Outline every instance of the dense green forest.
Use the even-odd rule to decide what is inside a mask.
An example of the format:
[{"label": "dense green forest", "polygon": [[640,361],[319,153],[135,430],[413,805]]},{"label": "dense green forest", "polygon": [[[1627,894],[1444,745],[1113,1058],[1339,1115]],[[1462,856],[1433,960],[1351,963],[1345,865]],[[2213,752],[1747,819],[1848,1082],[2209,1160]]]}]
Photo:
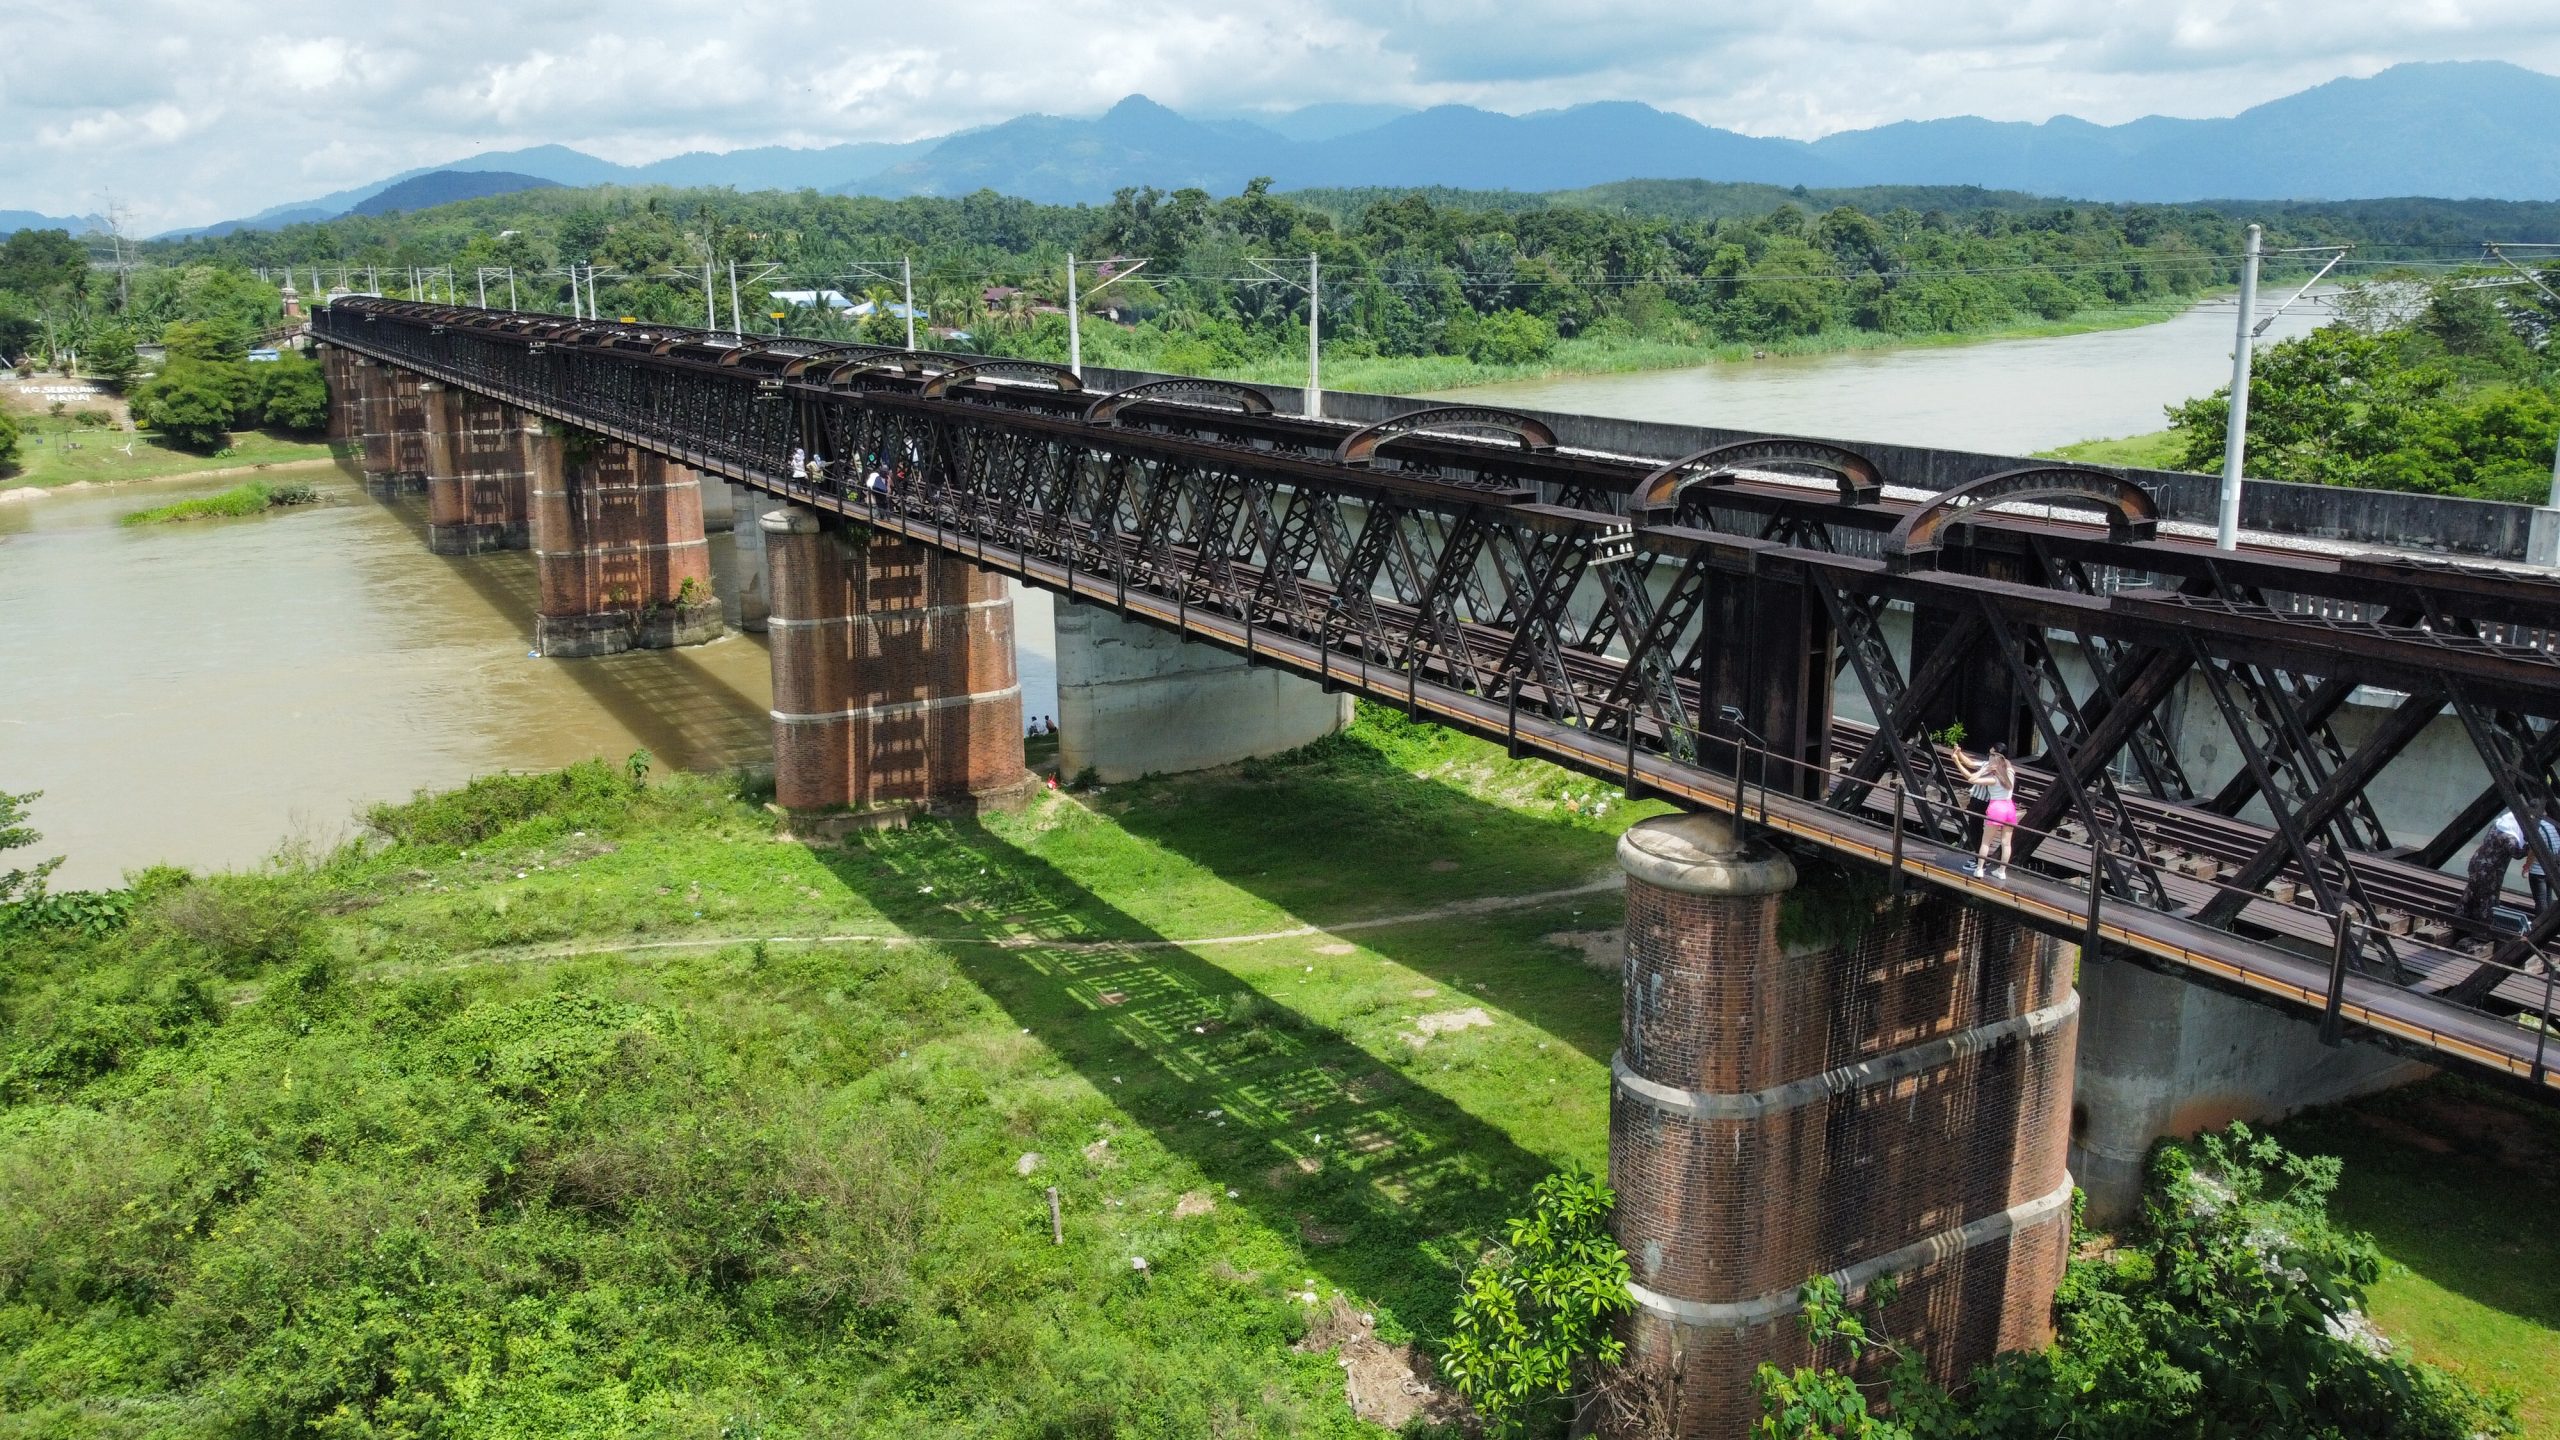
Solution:
[{"label": "dense green forest", "polygon": [[[156,254],[264,267],[367,266],[405,286],[409,266],[450,267],[471,296],[481,267],[511,267],[527,307],[568,309],[564,266],[602,266],[597,297],[607,312],[677,323],[703,315],[702,268],[708,261],[725,311],[727,264],[780,267],[770,285],[886,292],[897,256],[916,257],[918,299],[937,322],[1011,353],[1062,354],[1065,257],[1145,257],[1148,267],[1096,296],[1087,358],[1125,358],[1168,368],[1209,369],[1304,353],[1303,256],[1321,258],[1327,358],[1450,355],[1495,364],[1537,361],[1562,339],[1613,337],[1691,345],[1780,343],[1838,331],[1908,336],[1960,333],[2126,305],[2178,302],[2234,278],[2239,223],[2214,211],[2181,207],[1811,208],[1791,197],[1759,212],[1687,216],[1566,204],[1510,209],[1400,195],[1288,197],[1258,184],[1233,197],[1131,190],[1104,207],[1050,207],[984,193],[955,199],[884,200],[770,192],[612,190],[526,192],[432,210],[171,243]],[[853,322],[795,311],[783,323],[814,333],[840,333]],[[869,323],[885,339],[900,328],[884,317]]]},{"label": "dense green forest", "polygon": [[[420,211],[147,244],[131,270],[98,269],[92,247],[59,232],[25,232],[0,247],[0,347],[13,356],[81,354],[90,373],[130,378],[133,341],[176,338],[171,369],[136,393],[137,418],[188,444],[214,446],[227,426],[316,421],[315,381],[223,369],[280,312],[274,278],[475,300],[569,311],[571,269],[594,267],[593,297],[605,313],[680,324],[734,313],[751,329],[897,344],[898,262],[911,257],[930,346],[1065,360],[1067,256],[1078,256],[1085,361],[1294,383],[1306,356],[1305,256],[1319,258],[1327,377],[1357,387],[1424,390],[1525,372],[1656,367],[1751,352],[2079,327],[2158,315],[2235,280],[2244,215],[2264,220],[2271,249],[2354,244],[2353,278],[2396,264],[2424,277],[2471,258],[2479,239],[2560,236],[2560,206],[2430,200],[2175,206],[2066,204],[1976,189],[1893,187],[1824,192],[1687,181],[1635,181],[1549,195],[1440,191],[1124,191],[1108,206],[1053,206],[994,195],[892,200],[778,192],[604,188],[520,192]],[[2437,302],[2416,324],[2356,323],[2274,349],[2260,378],[2263,475],[2523,499],[2549,456],[2548,308],[2530,287]],[[2200,401],[2176,413],[2182,464],[2211,468],[2221,423]],[[774,300],[771,292],[821,287],[878,302],[868,319]],[[2271,263],[2271,287],[2304,273],[2298,256]]]}]

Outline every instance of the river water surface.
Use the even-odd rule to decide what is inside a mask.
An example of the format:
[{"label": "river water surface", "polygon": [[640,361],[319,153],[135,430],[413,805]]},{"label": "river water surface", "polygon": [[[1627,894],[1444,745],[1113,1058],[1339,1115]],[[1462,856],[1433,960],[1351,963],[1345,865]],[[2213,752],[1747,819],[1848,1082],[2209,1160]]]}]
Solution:
[{"label": "river water surface", "polygon": [[[226,481],[123,487],[0,505],[0,791],[45,790],[34,811],[46,855],[68,855],[60,884],[94,886],[155,860],[201,867],[252,863],[283,843],[339,840],[363,805],[492,773],[651,750],[661,764],[712,770],[770,761],[770,681],[763,637],[734,634],[707,647],[565,662],[530,659],[534,569],[525,551],[448,559],[424,550],[422,500],[379,501],[333,471],[319,482],[329,504],[243,520],[120,529],[123,512],[222,488]],[[1824,356],[1473,388],[1460,394],[1486,403],[2014,453],[2159,427],[2162,405],[2213,389],[2227,375],[2231,310],[2207,306],[2160,325],[2062,338]],[[1025,714],[1055,714],[1053,643],[1047,597],[1032,592],[1018,614]],[[723,595],[732,594],[729,538],[713,536],[713,559]],[[2269,340],[2310,327],[2309,315],[2281,320]]]},{"label": "river water surface", "polygon": [[[2062,337],[1784,357],[1687,369],[1522,381],[1446,392],[1446,398],[1518,408],[1997,453],[2025,454],[2083,440],[2147,433],[2165,427],[2164,406],[2213,391],[2229,381],[2236,312],[2229,303],[2207,303],[2158,324]],[[2261,338],[2261,345],[2307,333],[2328,317],[2307,304],[2282,315]]]}]

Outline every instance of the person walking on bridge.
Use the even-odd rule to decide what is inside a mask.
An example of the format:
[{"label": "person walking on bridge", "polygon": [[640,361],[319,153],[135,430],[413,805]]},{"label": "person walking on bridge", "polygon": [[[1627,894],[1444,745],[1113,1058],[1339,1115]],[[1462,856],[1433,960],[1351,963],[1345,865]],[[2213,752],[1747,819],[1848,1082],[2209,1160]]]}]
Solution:
[{"label": "person walking on bridge", "polygon": [[[1986,799],[1981,836],[1971,874],[2007,880],[2014,828],[2020,815],[2015,802],[2016,773],[2004,744],[1994,743],[1983,761],[1977,762],[1960,747],[1952,747],[1954,760],[1962,777]],[[1997,869],[1990,869],[1990,855],[1996,842],[1999,855]]]}]

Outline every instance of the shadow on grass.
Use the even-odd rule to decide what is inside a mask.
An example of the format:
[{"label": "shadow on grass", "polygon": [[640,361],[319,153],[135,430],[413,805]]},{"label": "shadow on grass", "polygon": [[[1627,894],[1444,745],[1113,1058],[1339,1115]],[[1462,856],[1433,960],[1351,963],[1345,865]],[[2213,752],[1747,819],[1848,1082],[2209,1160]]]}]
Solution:
[{"label": "shadow on grass", "polygon": [[[1512,810],[1401,768],[1368,733],[1376,722],[1364,713],[1363,725],[1276,760],[1253,762],[1213,775],[1115,788],[1100,799],[1128,798],[1111,816],[1127,832],[1174,853],[1280,909],[1319,925],[1486,897],[1529,895],[1615,879],[1615,830]],[[1434,927],[1381,927],[1355,932],[1363,947],[1451,987],[1462,985],[1592,1058],[1606,1058],[1618,1043],[1619,993],[1615,977],[1595,972],[1557,945],[1449,945],[1449,921]],[[1583,911],[1568,924],[1591,931],[1619,923],[1621,898],[1610,890],[1563,904]],[[1597,782],[1573,776],[1567,783],[1579,793],[1616,794]]]},{"label": "shadow on grass", "polygon": [[2457,1077],[2441,1077],[2358,1101],[2305,1113],[2275,1128],[2282,1142],[2306,1152],[2340,1156],[2345,1166],[2332,1211],[2344,1224],[2371,1234],[2387,1254],[2440,1287],[2493,1310],[2560,1332],[2560,1229],[2553,1226],[2553,1196],[2560,1193],[2560,1112]]},{"label": "shadow on grass", "polygon": [[1347,1037],[1151,931],[1050,864],[972,822],[875,835],[855,849],[812,851],[847,887],[912,929],[985,941],[948,947],[960,972],[1134,1123],[1198,1169],[1271,1230],[1297,1237],[1315,1272],[1427,1332],[1436,1332],[1454,1303],[1460,1272],[1550,1166],[1492,1125],[1379,1061]]}]

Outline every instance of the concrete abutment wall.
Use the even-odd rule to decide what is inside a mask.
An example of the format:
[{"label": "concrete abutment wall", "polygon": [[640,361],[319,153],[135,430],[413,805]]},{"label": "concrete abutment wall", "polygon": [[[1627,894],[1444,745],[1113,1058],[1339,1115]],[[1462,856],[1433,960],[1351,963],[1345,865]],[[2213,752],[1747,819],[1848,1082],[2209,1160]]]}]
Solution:
[{"label": "concrete abutment wall", "polygon": [[1060,772],[1071,777],[1089,769],[1105,783],[1205,769],[1295,748],[1342,729],[1351,720],[1354,699],[1346,693],[1328,694],[1319,684],[1141,622],[1125,619],[1102,607],[1060,598],[1055,613]]},{"label": "concrete abutment wall", "polygon": [[2372,1045],[2326,1046],[2315,1023],[2119,959],[2088,957],[2081,961],[2079,987],[2084,1002],[2071,1125],[2070,1166],[2088,1199],[2088,1223],[2107,1228],[2138,1217],[2149,1149],[2161,1139],[2185,1138],[2238,1120],[2261,1121],[2402,1084],[2430,1073],[2429,1068]]}]

